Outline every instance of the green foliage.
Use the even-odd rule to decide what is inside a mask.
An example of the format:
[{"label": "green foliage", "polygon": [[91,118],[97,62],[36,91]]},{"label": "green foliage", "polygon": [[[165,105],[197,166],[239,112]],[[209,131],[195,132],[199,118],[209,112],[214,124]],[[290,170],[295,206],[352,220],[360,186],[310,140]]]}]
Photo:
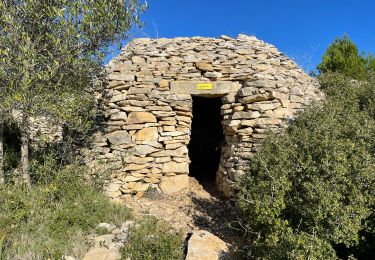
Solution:
[{"label": "green foliage", "polygon": [[11,111],[16,110],[22,112],[22,121],[19,125],[24,140],[21,167],[23,179],[30,185],[28,163],[28,133],[30,129],[29,121],[32,116],[46,116],[57,123],[67,123],[69,128],[72,126],[86,129],[90,127],[90,120],[93,114],[95,81],[102,71],[103,61],[112,45],[130,37],[130,30],[135,26],[142,26],[138,15],[144,12],[147,6],[138,0],[80,0],[76,1],[62,0],[47,1],[33,0],[5,0],[0,2],[0,120],[11,117]]},{"label": "green foliage", "polygon": [[322,82],[326,89],[327,99],[322,103],[316,103],[307,108],[284,132],[278,135],[273,134],[265,140],[259,152],[250,160],[248,174],[244,175],[239,185],[239,204],[243,214],[243,223],[251,242],[249,256],[267,259],[336,259],[334,247],[340,244],[347,248],[357,247],[361,239],[358,233],[371,225],[372,209],[374,205],[373,191],[375,180],[375,123],[374,110],[375,106],[374,83],[356,83],[342,77],[328,76],[331,78],[323,78]]},{"label": "green foliage", "polygon": [[357,80],[364,79],[371,75],[375,73],[375,61],[374,57],[370,53],[367,57],[362,53],[360,54],[357,47],[350,39],[346,34],[341,38],[336,38],[332,44],[327,48],[326,52],[322,58],[322,62],[316,67],[320,73],[333,73],[337,72]]},{"label": "green foliage", "polygon": [[181,234],[173,232],[167,224],[154,218],[146,218],[136,224],[130,229],[129,240],[122,249],[122,259],[147,260],[166,260],[183,259],[184,248],[184,242]]},{"label": "green foliage", "polygon": [[97,224],[108,221],[119,225],[130,217],[130,211],[122,206],[110,203],[104,195],[86,184],[83,179],[84,168],[73,164],[60,169],[53,156],[47,156],[43,163],[32,167],[33,174],[37,175],[34,188],[30,190],[23,185],[6,185],[0,188],[0,234],[5,233],[7,237],[7,243],[4,254],[9,260],[18,257],[25,259],[45,259],[50,256],[60,259],[63,254],[69,254],[81,257],[88,246],[86,237],[87,233],[95,228]]}]

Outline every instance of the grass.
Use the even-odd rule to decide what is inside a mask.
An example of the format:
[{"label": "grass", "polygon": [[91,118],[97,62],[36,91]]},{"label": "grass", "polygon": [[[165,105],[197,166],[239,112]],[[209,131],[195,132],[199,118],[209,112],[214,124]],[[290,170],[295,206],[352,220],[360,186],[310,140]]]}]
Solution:
[{"label": "grass", "polygon": [[70,255],[81,258],[89,247],[86,237],[88,233],[93,231],[100,222],[107,222],[119,224],[131,218],[131,213],[125,206],[113,204],[99,191],[85,184],[81,177],[82,168],[74,166],[70,166],[59,171],[46,183],[35,184],[31,190],[21,185],[7,185],[0,187],[0,235],[4,234],[6,238],[3,255],[7,259],[19,258],[24,259],[41,259],[54,258],[59,259],[64,255]]},{"label": "grass", "polygon": [[148,217],[141,220],[130,229],[129,242],[125,244],[121,251],[122,255],[122,259],[143,260],[174,260],[183,259],[184,251],[184,241],[181,233],[173,231],[168,224],[153,217]]},{"label": "grass", "polygon": [[[33,185],[31,190],[20,184],[7,184],[0,186],[0,260],[9,259],[40,260],[45,259],[61,259],[65,255],[73,256],[80,260],[91,246],[88,241],[88,234],[93,233],[99,235],[107,232],[96,226],[103,222],[119,225],[132,218],[131,211],[123,205],[111,203],[105,195],[93,183],[88,184],[84,177],[86,168],[74,165],[70,165],[60,168],[52,157],[48,157],[32,166]],[[146,218],[137,221],[135,225],[130,228],[129,238],[122,251],[125,260],[128,255],[132,260],[141,259],[182,259],[183,251],[183,243],[182,234],[176,233],[165,223],[152,218]]]}]

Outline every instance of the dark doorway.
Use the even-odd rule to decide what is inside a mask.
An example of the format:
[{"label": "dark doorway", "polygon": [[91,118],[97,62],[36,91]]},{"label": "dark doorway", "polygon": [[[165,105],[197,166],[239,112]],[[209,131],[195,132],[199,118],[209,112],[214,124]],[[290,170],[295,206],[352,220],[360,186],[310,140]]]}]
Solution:
[{"label": "dark doorway", "polygon": [[189,146],[189,156],[191,161],[190,166],[190,175],[196,178],[203,185],[215,183],[216,174],[220,162],[221,144],[224,138],[223,130],[221,122],[221,104],[222,106],[221,98],[213,98],[193,97],[193,114],[191,140]]}]

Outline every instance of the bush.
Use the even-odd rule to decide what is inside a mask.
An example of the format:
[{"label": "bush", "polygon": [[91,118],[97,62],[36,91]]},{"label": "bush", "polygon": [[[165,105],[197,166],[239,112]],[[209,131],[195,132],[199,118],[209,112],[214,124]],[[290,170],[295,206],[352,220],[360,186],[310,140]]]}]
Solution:
[{"label": "bush", "polygon": [[168,260],[183,259],[184,249],[184,242],[182,236],[182,234],[173,232],[171,228],[166,223],[150,217],[144,219],[130,229],[129,242],[125,244],[122,250],[122,259],[143,260]]},{"label": "bush", "polygon": [[267,259],[282,259],[286,258],[301,259],[336,259],[335,247],[353,248],[362,243],[360,233],[373,227],[374,205],[373,191],[375,178],[375,124],[374,109],[375,99],[373,83],[356,83],[341,77],[330,76],[322,79],[327,95],[326,102],[316,103],[307,108],[284,132],[278,135],[272,133],[264,142],[258,153],[250,160],[248,174],[244,175],[239,184],[239,205],[243,214],[243,223],[251,242],[249,256]]},{"label": "bush", "polygon": [[84,168],[76,165],[70,165],[60,169],[52,157],[47,157],[42,164],[34,165],[32,169],[35,181],[31,191],[22,185],[7,185],[0,187],[0,235],[5,234],[6,241],[4,254],[6,259],[45,259],[50,258],[59,259],[65,254],[74,255],[81,258],[88,246],[86,236],[89,231],[93,230],[101,222],[111,222],[118,225],[131,217],[129,210],[123,206],[113,204],[101,193],[92,187],[88,186],[83,180]]}]

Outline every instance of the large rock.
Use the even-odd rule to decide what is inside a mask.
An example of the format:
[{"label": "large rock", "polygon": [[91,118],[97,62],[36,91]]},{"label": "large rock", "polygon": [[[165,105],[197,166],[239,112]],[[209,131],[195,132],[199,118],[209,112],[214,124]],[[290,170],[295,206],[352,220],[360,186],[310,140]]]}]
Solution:
[{"label": "large rock", "polygon": [[171,194],[182,191],[184,189],[188,187],[189,183],[189,179],[188,175],[184,174],[180,175],[169,177],[164,178],[159,185],[160,188],[163,193],[167,194]]},{"label": "large rock", "polygon": [[125,131],[117,131],[107,134],[106,136],[111,144],[116,145],[124,144],[132,142],[131,141],[130,137],[128,133],[128,132],[124,130]]},{"label": "large rock", "polygon": [[157,141],[158,137],[158,131],[156,127],[148,127],[150,128],[145,128],[138,131],[135,136],[135,140],[138,141]]},{"label": "large rock", "polygon": [[157,121],[156,117],[151,113],[149,112],[131,112],[128,116],[127,124],[131,124],[150,123],[156,123]]},{"label": "large rock", "polygon": [[117,260],[121,259],[121,255],[119,251],[119,249],[113,248],[115,249],[110,249],[99,247],[93,247],[95,248],[91,248],[88,253],[84,256],[83,260]]},{"label": "large rock", "polygon": [[216,260],[226,258],[230,259],[228,255],[229,248],[226,243],[219,238],[207,231],[203,230],[194,231],[188,242],[187,255],[185,259],[188,260]]}]

